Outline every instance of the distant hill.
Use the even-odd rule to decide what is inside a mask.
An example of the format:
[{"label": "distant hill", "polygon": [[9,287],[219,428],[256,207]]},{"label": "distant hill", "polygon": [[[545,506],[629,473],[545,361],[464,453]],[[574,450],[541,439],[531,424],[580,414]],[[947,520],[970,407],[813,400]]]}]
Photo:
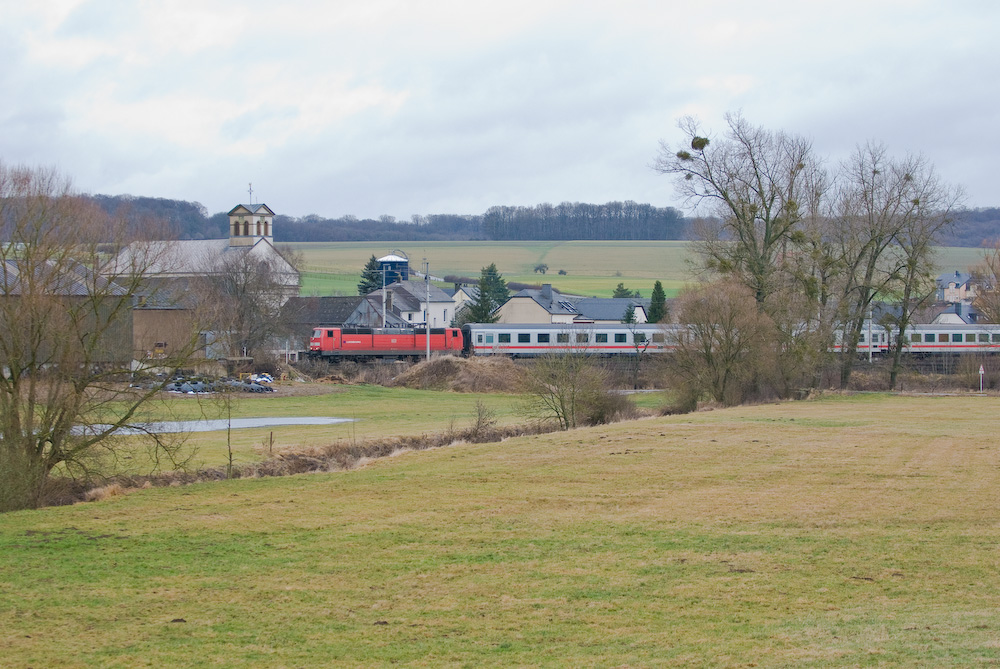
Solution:
[{"label": "distant hill", "polygon": [[1000,208],[992,207],[962,210],[958,214],[956,222],[947,232],[942,241],[944,246],[973,247],[980,247],[991,246],[1000,236]]},{"label": "distant hill", "polygon": [[[601,204],[565,203],[558,205],[543,204],[531,207],[492,207],[483,214],[460,215],[440,214],[417,216],[405,223],[386,215],[375,219],[361,219],[349,215],[334,219],[312,215],[293,217],[278,214],[275,218],[275,241],[280,242],[346,241],[552,240],[645,240],[687,239],[688,222],[678,210],[627,201]],[[89,197],[111,215],[125,217],[137,223],[148,218],[163,220],[180,239],[208,239],[225,237],[228,227],[227,211],[210,215],[201,203],[148,197],[95,195]],[[971,247],[987,246],[1000,237],[1000,208],[978,208],[959,211],[955,223],[942,240],[944,246]]]}]

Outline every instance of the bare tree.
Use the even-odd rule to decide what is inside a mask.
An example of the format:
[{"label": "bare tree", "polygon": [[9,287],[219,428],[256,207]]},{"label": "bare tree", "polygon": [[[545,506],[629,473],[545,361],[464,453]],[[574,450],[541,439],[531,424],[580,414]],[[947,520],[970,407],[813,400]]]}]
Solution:
[{"label": "bare tree", "polygon": [[991,246],[984,250],[983,261],[974,268],[973,272],[977,285],[977,290],[974,304],[980,313],[983,320],[989,323],[1000,323],[1000,239],[997,239]]},{"label": "bare tree", "polygon": [[728,132],[719,140],[710,140],[692,118],[683,118],[678,125],[685,136],[684,145],[674,148],[661,141],[659,155],[653,166],[656,171],[675,176],[678,193],[694,205],[707,204],[713,217],[702,220],[697,241],[707,269],[735,277],[750,288],[759,304],[779,287],[786,252],[802,219],[802,198],[808,197],[805,178],[815,167],[810,143],[802,138],[753,126],[738,114],[727,114]]},{"label": "bare tree", "polygon": [[136,443],[135,438],[123,439],[122,429],[129,427],[147,435],[151,466],[175,465],[181,457],[180,447],[148,432],[141,413],[166,381],[141,388],[130,385],[133,369],[147,367],[170,370],[184,364],[197,347],[197,332],[190,332],[188,340],[173,347],[170,354],[151,359],[132,349],[132,311],[135,294],[151,294],[146,280],[157,259],[158,244],[135,244],[126,260],[115,252],[133,240],[124,221],[109,220],[105,214],[72,193],[69,182],[54,171],[0,165],[0,512],[39,505],[50,473],[57,467],[72,476],[113,473],[124,450]]},{"label": "bare tree", "polygon": [[293,265],[280,254],[268,255],[255,253],[251,247],[243,248],[229,248],[217,260],[211,271],[201,278],[198,290],[202,298],[201,302],[206,312],[204,318],[215,333],[215,346],[222,348],[228,357],[239,357],[259,355],[272,347],[275,340],[288,332],[281,314],[281,307],[298,288],[290,271]]},{"label": "bare tree", "polygon": [[928,272],[934,242],[942,229],[951,219],[951,213],[961,196],[961,192],[940,182],[930,165],[921,157],[909,156],[899,159],[892,158],[884,145],[870,143],[858,148],[854,155],[843,165],[836,203],[837,211],[829,230],[829,236],[834,239],[841,282],[837,313],[843,326],[844,345],[841,361],[841,386],[847,386],[856,357],[857,345],[875,299],[881,294],[891,294],[895,289],[904,305],[903,317],[897,325],[905,328],[912,314],[917,281]]},{"label": "bare tree", "polygon": [[679,326],[669,331],[674,352],[668,362],[670,373],[681,394],[681,404],[692,410],[700,397],[706,394],[716,401],[727,405],[740,404],[753,388],[765,385],[764,380],[773,370],[775,327],[769,316],[757,307],[751,289],[733,281],[726,281],[683,292],[679,297],[676,308]]}]

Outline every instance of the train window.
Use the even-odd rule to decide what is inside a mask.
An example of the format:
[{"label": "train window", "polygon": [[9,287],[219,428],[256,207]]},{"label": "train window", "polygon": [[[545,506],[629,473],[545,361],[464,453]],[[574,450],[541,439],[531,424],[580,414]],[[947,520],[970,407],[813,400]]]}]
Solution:
[{"label": "train window", "polygon": [[988,343],[989,341],[989,335],[985,333],[979,333],[978,336],[978,341],[981,343]]},{"label": "train window", "polygon": [[567,333],[557,333],[557,343],[568,343],[569,341],[569,334]]},{"label": "train window", "polygon": [[941,343],[946,343],[950,340],[948,334],[944,333],[940,333],[938,336],[938,342]]},{"label": "train window", "polygon": [[511,335],[508,333],[498,333],[498,343],[510,343],[511,339]]},{"label": "train window", "polygon": [[636,332],[635,334],[634,332],[634,341],[637,343],[642,343],[646,341],[646,338],[645,333],[640,332]]},{"label": "train window", "polygon": [[589,343],[589,333],[577,333],[576,338],[576,343]]},{"label": "train window", "polygon": [[606,333],[597,333],[596,336],[596,342],[599,343],[607,343],[608,341],[608,334]]},{"label": "train window", "polygon": [[486,337],[486,343],[490,344],[494,343],[494,335],[492,334],[487,334]]},{"label": "train window", "polygon": [[953,333],[952,336],[952,342],[954,342],[958,343],[962,342],[962,334],[960,333]]},{"label": "train window", "polygon": [[626,343],[627,341],[627,335],[624,333],[616,333],[615,336],[615,343]]},{"label": "train window", "polygon": [[530,343],[530,333],[519,333],[517,337],[518,343]]},{"label": "train window", "polygon": [[334,330],[327,330],[327,336],[329,337],[333,337],[334,335]]},{"label": "train window", "polygon": [[975,342],[976,337],[975,334],[969,333],[968,332],[965,336],[965,341],[968,343]]},{"label": "train window", "polygon": [[994,333],[991,335],[992,341],[992,343],[1000,343],[1000,333]]},{"label": "train window", "polygon": [[859,338],[859,343],[865,343],[866,341],[866,336],[865,334],[861,334]]},{"label": "train window", "polygon": [[914,343],[918,343],[922,340],[920,334],[916,333],[911,333],[910,336],[910,341]]},{"label": "train window", "polygon": [[927,343],[933,343],[935,340],[935,335],[932,333],[928,333],[924,335],[924,342]]},{"label": "train window", "polygon": [[550,343],[550,333],[539,333],[537,336],[537,343]]},{"label": "train window", "polygon": [[481,333],[477,334],[477,343],[483,343],[483,335],[484,334]]}]

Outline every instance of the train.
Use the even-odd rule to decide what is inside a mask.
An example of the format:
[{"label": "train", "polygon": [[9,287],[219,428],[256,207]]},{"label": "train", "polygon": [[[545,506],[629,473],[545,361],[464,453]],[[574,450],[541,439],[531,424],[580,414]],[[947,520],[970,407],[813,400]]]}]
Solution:
[{"label": "train", "polygon": [[428,351],[428,339],[430,352],[461,354],[463,349],[462,331],[456,328],[361,328],[315,327],[310,340],[309,358],[324,359],[334,362],[342,360],[418,359]]},{"label": "train", "polygon": [[[501,355],[518,358],[529,358],[548,354],[581,353],[602,356],[622,356],[669,352],[672,348],[671,341],[680,325],[644,324],[467,324],[460,328],[430,328],[430,352],[470,356],[486,356]],[[418,359],[426,354],[428,331],[423,328],[358,328],[316,327],[310,340],[309,357],[329,360]],[[925,356],[955,354],[1000,354],[1000,325],[920,324],[908,327],[903,334],[906,353],[913,356]],[[881,356],[890,352],[896,332],[877,325],[864,327],[857,348],[857,355]],[[831,349],[840,353],[843,336],[837,331]]]},{"label": "train", "polygon": [[[463,327],[463,355],[505,355],[513,357],[534,357],[550,353],[567,353],[576,352],[607,356],[670,352],[677,329],[685,326],[673,324],[648,324],[636,325],[614,324],[469,324]],[[904,333],[905,353],[915,356],[954,354],[1000,354],[1000,325],[986,324],[919,324],[908,327]],[[859,355],[881,356],[889,352],[895,339],[895,331],[873,324],[871,328],[864,327],[856,349]],[[841,352],[842,333],[837,330],[831,348],[833,352]]]}]

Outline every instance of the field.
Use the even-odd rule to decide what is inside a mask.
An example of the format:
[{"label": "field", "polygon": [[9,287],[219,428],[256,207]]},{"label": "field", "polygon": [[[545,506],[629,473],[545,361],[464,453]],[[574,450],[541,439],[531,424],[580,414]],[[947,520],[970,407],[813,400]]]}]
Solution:
[{"label": "field", "polygon": [[[675,296],[684,283],[695,280],[688,243],[675,241],[608,242],[589,241],[527,241],[523,242],[402,242],[381,244],[365,242],[323,243],[299,243],[291,246],[304,253],[305,266],[302,278],[302,295],[355,295],[362,267],[372,255],[383,256],[392,248],[400,248],[408,254],[412,268],[419,269],[424,258],[429,262],[432,276],[456,275],[477,278],[482,267],[494,262],[506,280],[533,284],[548,282],[565,294],[610,297],[618,283],[640,290],[643,297],[649,297],[654,280],[661,280],[668,296]],[[981,261],[983,250],[968,248],[940,248],[936,260],[942,271],[953,269],[965,270]],[[533,272],[534,266],[545,263],[550,268],[545,275]],[[567,275],[558,275],[559,269],[565,270]]]},{"label": "field", "polygon": [[[359,442],[371,439],[445,432],[450,428],[461,429],[468,427],[476,417],[476,402],[481,402],[494,414],[499,425],[523,422],[523,399],[512,395],[420,391],[401,388],[391,389],[374,385],[321,387],[316,394],[297,394],[288,392],[290,385],[278,385],[276,394],[234,396],[231,416],[235,418],[268,416],[335,417],[352,419],[350,423],[332,425],[268,427],[236,430],[231,433],[235,464],[254,462],[287,449],[306,448],[338,441]],[[151,408],[152,412],[145,420],[190,420],[226,418],[226,408],[213,395],[172,397]],[[196,468],[222,466],[228,458],[224,432],[191,433],[187,438],[186,448],[196,451],[191,465]],[[137,463],[133,471],[139,474],[149,462]]]},{"label": "field", "polygon": [[[548,282],[564,293],[609,298],[619,281],[649,297],[654,280],[661,279],[668,294],[673,295],[691,275],[686,242],[654,241],[632,242],[552,241],[526,242],[403,242],[385,245],[363,242],[294,244],[294,248],[305,253],[305,269],[301,294],[355,294],[360,272],[371,255],[383,256],[392,248],[402,248],[410,258],[411,268],[420,270],[423,259],[428,260],[432,276],[456,275],[477,278],[482,267],[494,262],[507,281],[530,283]],[[533,272],[534,266],[545,263],[550,268],[545,275]],[[565,270],[567,275],[558,275],[559,269]]]},{"label": "field", "polygon": [[137,491],[107,501],[0,515],[0,646],[4,666],[364,666],[398,664],[425,666],[950,666],[1000,663],[1000,506],[1000,459],[995,436],[997,397],[911,397],[865,395],[699,412],[481,445],[461,445],[384,459],[356,471]]}]

